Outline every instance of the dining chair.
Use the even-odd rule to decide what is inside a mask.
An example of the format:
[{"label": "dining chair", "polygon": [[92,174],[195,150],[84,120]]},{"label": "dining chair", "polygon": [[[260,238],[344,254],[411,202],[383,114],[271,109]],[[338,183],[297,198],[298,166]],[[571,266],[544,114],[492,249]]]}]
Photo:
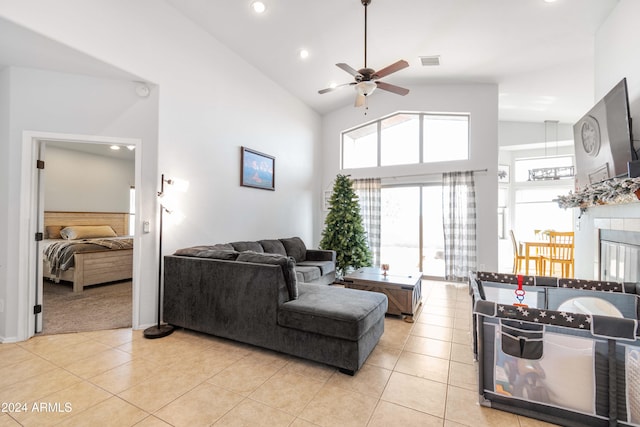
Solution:
[{"label": "dining chair", "polygon": [[565,232],[549,231],[550,251],[550,256],[542,260],[543,264],[549,263],[550,274],[553,275],[556,271],[556,267],[559,267],[559,273],[562,278],[572,278],[574,275],[574,232]]},{"label": "dining chair", "polygon": [[[526,254],[523,253],[523,248],[522,244],[517,241],[514,234],[513,229],[509,230],[509,231],[512,244],[514,257],[513,264],[513,275],[523,271],[523,264],[526,260]],[[541,257],[537,255],[529,256],[529,262],[534,261],[535,263],[536,273],[539,273],[541,266]]]},{"label": "dining chair", "polygon": [[[536,247],[536,254],[540,259],[540,265],[538,271],[538,275],[544,276],[548,275],[552,275],[552,271],[547,272],[547,266],[551,265],[548,262],[551,257],[551,247],[547,245]],[[534,230],[535,237],[537,241],[544,243],[550,243],[550,230]]]}]

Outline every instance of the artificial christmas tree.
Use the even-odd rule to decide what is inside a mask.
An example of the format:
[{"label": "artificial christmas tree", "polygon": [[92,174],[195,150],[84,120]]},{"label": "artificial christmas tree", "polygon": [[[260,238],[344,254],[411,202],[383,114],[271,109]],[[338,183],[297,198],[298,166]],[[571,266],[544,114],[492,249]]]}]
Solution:
[{"label": "artificial christmas tree", "polygon": [[351,181],[346,175],[337,175],[330,200],[330,209],[325,220],[325,226],[320,244],[321,249],[336,251],[336,270],[339,280],[346,274],[348,269],[356,269],[371,265],[371,253],[367,244],[366,234],[362,222],[357,194],[353,189]]}]

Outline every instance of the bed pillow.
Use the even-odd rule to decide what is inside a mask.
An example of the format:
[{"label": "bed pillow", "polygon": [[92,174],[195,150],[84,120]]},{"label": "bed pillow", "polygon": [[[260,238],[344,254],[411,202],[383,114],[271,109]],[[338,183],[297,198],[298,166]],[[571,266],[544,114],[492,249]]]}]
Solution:
[{"label": "bed pillow", "polygon": [[46,232],[46,238],[51,239],[61,239],[62,237],[60,233],[63,228],[63,226],[57,225],[54,225],[50,226],[46,226],[45,230]]},{"label": "bed pillow", "polygon": [[63,228],[60,232],[60,234],[63,239],[74,240],[79,239],[94,238],[117,237],[117,235],[111,227],[107,225],[81,225],[79,226],[71,226]]}]

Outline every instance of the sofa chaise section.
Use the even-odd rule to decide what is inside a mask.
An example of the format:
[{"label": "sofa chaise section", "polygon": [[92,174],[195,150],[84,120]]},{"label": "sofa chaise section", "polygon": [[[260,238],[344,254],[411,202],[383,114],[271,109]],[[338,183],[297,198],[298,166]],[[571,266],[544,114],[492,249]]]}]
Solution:
[{"label": "sofa chaise section", "polygon": [[384,314],[387,308],[387,299],[383,294],[326,286],[298,284],[296,297],[292,297],[282,265],[173,255],[165,257],[164,320],[169,324],[270,349],[337,367],[343,372],[352,374],[360,368],[379,340],[384,330]]}]

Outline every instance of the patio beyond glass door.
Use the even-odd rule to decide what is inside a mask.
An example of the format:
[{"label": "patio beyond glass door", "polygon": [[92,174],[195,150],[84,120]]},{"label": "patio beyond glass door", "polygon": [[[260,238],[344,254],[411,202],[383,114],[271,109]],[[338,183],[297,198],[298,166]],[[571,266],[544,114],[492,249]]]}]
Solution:
[{"label": "patio beyond glass door", "polygon": [[444,278],[445,274],[444,245],[442,202],[442,189],[441,185],[422,186],[422,270],[424,276],[439,278]]},{"label": "patio beyond glass door", "polygon": [[391,270],[403,273],[419,270],[426,276],[437,278],[444,278],[444,247],[442,231],[442,198],[440,185],[383,187],[381,194],[381,263],[389,264]]}]

